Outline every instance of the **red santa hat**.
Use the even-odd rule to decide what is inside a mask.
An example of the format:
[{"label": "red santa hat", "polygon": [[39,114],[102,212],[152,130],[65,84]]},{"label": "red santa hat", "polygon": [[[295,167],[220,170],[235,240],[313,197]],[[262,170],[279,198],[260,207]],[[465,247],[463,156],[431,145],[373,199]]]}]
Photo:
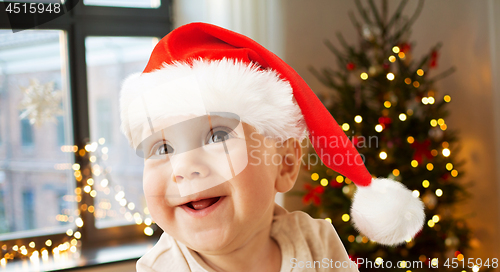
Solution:
[{"label": "red santa hat", "polygon": [[[263,135],[285,139],[292,137],[302,139],[308,135],[314,148],[324,164],[328,167],[352,180],[357,186],[351,210],[351,216],[355,227],[370,239],[383,245],[394,245],[399,244],[412,237],[422,228],[425,217],[422,203],[419,198],[413,196],[411,191],[399,182],[382,178],[373,178],[367,170],[360,155],[332,116],[302,78],[293,69],[277,56],[248,37],[220,27],[204,23],[192,23],[173,30],[157,44],[143,73],[131,76],[124,81],[120,100],[122,124],[121,129],[135,148],[144,137],[144,125],[167,116],[208,112],[230,112],[238,115],[241,121],[253,126]],[[147,92],[153,95],[146,101],[138,102],[137,98]],[[160,87],[182,78],[187,79],[165,88]],[[148,104],[147,112],[144,112],[143,102]],[[349,144],[332,144],[333,141]]]}]

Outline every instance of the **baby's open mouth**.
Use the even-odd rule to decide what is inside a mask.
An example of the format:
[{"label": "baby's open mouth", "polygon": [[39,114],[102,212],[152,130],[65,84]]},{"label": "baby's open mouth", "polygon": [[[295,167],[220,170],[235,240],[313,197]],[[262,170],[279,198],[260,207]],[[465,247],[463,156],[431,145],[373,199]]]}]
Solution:
[{"label": "baby's open mouth", "polygon": [[201,210],[209,207],[218,202],[221,198],[222,197],[216,197],[212,198],[209,198],[196,201],[189,202],[185,204],[188,208],[195,210]]}]

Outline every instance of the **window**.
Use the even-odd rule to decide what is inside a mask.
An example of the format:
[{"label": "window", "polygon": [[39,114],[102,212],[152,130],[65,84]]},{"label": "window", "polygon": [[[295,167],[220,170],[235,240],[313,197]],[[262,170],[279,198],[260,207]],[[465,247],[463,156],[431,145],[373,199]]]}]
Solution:
[{"label": "window", "polygon": [[[148,213],[142,193],[142,173],[143,161],[134,154],[119,129],[120,124],[118,102],[121,81],[130,74],[143,71],[155,42],[171,30],[170,0],[109,0],[105,1],[85,0],[79,2],[72,11],[57,19],[30,30],[13,33],[0,19],[0,128],[2,143],[0,147],[0,247],[4,257],[6,252],[18,257],[22,255],[20,250],[12,251],[14,245],[24,245],[28,256],[43,247],[51,250],[67,241],[66,251],[70,254],[69,247],[79,247],[86,243],[86,248],[99,247],[107,244],[144,239],[145,219]],[[57,97],[47,106],[48,99],[39,99],[44,93]],[[32,242],[37,245],[33,248],[28,246]],[[123,196],[118,201],[116,194]]]}]

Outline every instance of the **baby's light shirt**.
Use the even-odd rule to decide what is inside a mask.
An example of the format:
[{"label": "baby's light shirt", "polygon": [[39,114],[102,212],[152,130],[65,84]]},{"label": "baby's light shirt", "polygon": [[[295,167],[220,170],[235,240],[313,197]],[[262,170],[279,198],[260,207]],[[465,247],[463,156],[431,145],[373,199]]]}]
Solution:
[{"label": "baby's light shirt", "polygon": [[[351,261],[340,239],[333,226],[325,220],[312,218],[306,213],[299,211],[289,212],[280,206],[276,204],[274,210],[274,217],[270,235],[279,245],[282,257],[282,264],[279,272],[319,271],[358,271],[357,265]],[[182,272],[186,271],[199,272],[215,272],[201,258],[197,253],[164,232],[156,245],[137,261],[137,272]]]}]

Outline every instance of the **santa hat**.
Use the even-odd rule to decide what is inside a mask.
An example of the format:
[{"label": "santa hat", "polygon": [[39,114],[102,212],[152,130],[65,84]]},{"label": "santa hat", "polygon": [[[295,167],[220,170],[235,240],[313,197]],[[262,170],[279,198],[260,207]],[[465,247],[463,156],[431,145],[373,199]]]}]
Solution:
[{"label": "santa hat", "polygon": [[[373,178],[367,170],[360,155],[332,116],[302,78],[293,69],[277,56],[250,38],[223,28],[204,23],[192,23],[173,30],[157,44],[143,73],[132,76],[126,79],[123,85],[120,98],[122,129],[133,147],[137,147],[144,131],[145,124],[160,120],[166,116],[210,112],[230,112],[238,115],[241,121],[253,126],[263,135],[284,139],[292,137],[300,139],[308,135],[314,148],[324,164],[328,167],[352,180],[357,186],[351,210],[351,216],[355,227],[370,239],[383,245],[394,245],[402,243],[415,235],[422,227],[425,217],[422,203],[419,198],[413,196],[411,191],[399,182],[382,178]],[[148,101],[138,102],[138,97],[147,92],[152,95]],[[147,102],[148,112],[144,114],[144,107],[135,106]],[[164,84],[171,84],[175,86],[161,89]],[[201,100],[193,102],[194,97],[201,97]],[[349,144],[332,144],[333,141]]]}]

